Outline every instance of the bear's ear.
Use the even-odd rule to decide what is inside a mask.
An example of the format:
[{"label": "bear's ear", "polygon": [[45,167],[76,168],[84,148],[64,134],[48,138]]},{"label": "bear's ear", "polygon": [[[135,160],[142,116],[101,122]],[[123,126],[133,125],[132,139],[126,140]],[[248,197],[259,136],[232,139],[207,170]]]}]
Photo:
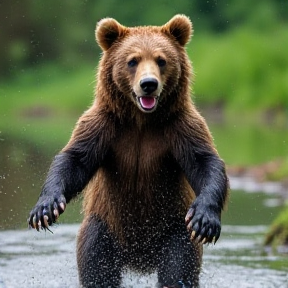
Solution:
[{"label": "bear's ear", "polygon": [[97,23],[96,28],[95,34],[97,43],[98,43],[102,50],[104,51],[108,50],[117,39],[125,34],[127,28],[123,26],[114,19],[112,18],[104,18]]},{"label": "bear's ear", "polygon": [[163,32],[167,34],[172,36],[178,41],[181,46],[185,46],[189,41],[193,33],[192,27],[192,23],[188,17],[180,14],[175,16],[169,21],[164,25],[162,26]]}]

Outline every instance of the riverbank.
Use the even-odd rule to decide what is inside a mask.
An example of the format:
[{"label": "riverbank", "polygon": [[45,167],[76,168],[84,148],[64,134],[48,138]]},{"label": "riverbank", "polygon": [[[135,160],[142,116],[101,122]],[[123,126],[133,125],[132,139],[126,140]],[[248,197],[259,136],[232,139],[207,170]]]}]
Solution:
[{"label": "riverbank", "polygon": [[268,194],[272,194],[278,196],[277,201],[269,204],[283,206],[282,210],[273,221],[264,237],[264,245],[269,246],[279,253],[283,253],[288,254],[288,170],[287,159],[278,159],[261,165],[246,167],[229,167],[228,169],[230,176],[231,189],[242,189],[248,192],[256,192],[261,191]]},{"label": "riverbank", "polygon": [[257,165],[235,166],[228,166],[227,170],[230,177],[229,178],[232,185],[232,189],[242,189],[249,192],[262,191],[269,194],[274,194],[280,195],[281,199],[285,201],[288,200],[288,158],[286,159],[278,159],[268,162]]}]

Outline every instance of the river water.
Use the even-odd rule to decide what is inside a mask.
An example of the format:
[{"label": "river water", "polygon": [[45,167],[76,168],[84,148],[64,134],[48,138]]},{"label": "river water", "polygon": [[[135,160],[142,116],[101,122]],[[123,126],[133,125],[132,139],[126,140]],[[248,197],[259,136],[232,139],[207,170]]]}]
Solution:
[{"label": "river water", "polygon": [[[5,231],[0,232],[0,280],[0,288],[74,288],[78,287],[75,248],[75,236],[79,227],[79,224],[62,224],[53,229],[54,234],[46,233],[39,233],[27,230]],[[206,246],[204,252],[204,261],[201,276],[201,287],[228,288],[284,288],[288,288],[287,263],[287,258],[267,253],[263,250],[262,243],[266,226],[234,226],[224,225],[222,236],[216,245]],[[137,275],[128,271],[124,276],[123,287],[129,288],[136,287],[142,288],[155,287],[156,275]]]},{"label": "river water", "polygon": [[[68,205],[67,210],[61,215],[59,224],[53,228],[53,233],[38,232],[27,229],[26,219],[30,210],[35,203],[51,160],[52,155],[45,155],[41,149],[34,143],[28,143],[23,140],[11,139],[2,135],[0,142],[0,269],[0,288],[74,288],[78,287],[78,283],[75,253],[75,240],[81,217],[81,201],[77,201]],[[280,211],[282,201],[277,184],[268,183],[260,186],[249,179],[231,179],[232,189],[227,211],[223,215],[223,232],[216,245],[205,245],[203,267],[201,275],[201,288],[235,288],[288,288],[288,253],[278,254],[263,247],[263,240],[269,225]],[[142,288],[155,287],[156,275],[136,275],[128,271],[123,279],[123,287],[129,288],[133,287]],[[281,151],[280,155],[271,155],[272,158],[283,155],[287,146],[283,146],[284,135],[281,141],[282,132],[277,137],[280,146],[278,150],[273,148],[274,153]],[[224,145],[226,135],[232,135],[223,132],[223,140],[220,134],[216,138]],[[274,143],[268,143],[270,138],[265,136],[266,147],[273,147]],[[241,141],[232,137],[226,140],[233,146],[233,141]],[[252,157],[255,146],[251,151],[246,149],[245,155],[250,151]],[[265,153],[265,161],[270,159]],[[257,140],[262,142],[257,133]]]},{"label": "river water", "polygon": [[[280,196],[272,192],[278,188],[270,185],[265,193],[258,191],[255,184],[249,184],[246,178],[246,188],[250,191],[232,190],[228,211],[224,212],[222,234],[216,245],[205,245],[203,266],[201,276],[201,288],[234,288],[288,288],[288,263],[287,254],[276,254],[263,246],[263,240],[269,224],[279,210]],[[61,215],[59,224],[52,228],[53,234],[46,232],[37,232],[33,230],[18,228],[13,230],[9,229],[0,231],[0,288],[78,288],[78,283],[76,261],[76,236],[80,224],[67,224],[67,222],[74,222],[73,215],[80,221],[80,200],[67,206],[66,214]],[[128,270],[123,277],[123,287],[130,288],[134,287],[141,288],[155,287],[157,280],[156,275],[137,275]],[[241,179],[231,179],[232,186],[238,186]]]}]

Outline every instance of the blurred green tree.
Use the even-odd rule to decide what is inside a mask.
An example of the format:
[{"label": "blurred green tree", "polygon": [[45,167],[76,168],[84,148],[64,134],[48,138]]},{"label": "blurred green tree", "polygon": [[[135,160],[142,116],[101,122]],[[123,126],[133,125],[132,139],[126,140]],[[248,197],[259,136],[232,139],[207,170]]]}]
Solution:
[{"label": "blurred green tree", "polygon": [[49,61],[56,60],[59,65],[65,65],[71,67],[76,67],[83,61],[91,61],[95,55],[96,47],[92,31],[95,29],[95,22],[104,17],[114,17],[126,25],[159,25],[164,23],[176,13],[184,13],[191,17],[198,31],[204,31],[213,33],[227,31],[241,25],[247,25],[252,28],[266,29],[270,26],[288,22],[288,0],[257,0],[251,1],[247,0],[239,1],[234,0],[226,1],[209,0],[205,1],[197,0],[183,0],[175,2],[168,0],[154,1],[150,0],[138,2],[131,0],[122,1],[116,0],[84,0],[58,1],[12,0],[8,1],[0,0],[0,75],[5,76],[12,75],[20,70],[29,66]]}]

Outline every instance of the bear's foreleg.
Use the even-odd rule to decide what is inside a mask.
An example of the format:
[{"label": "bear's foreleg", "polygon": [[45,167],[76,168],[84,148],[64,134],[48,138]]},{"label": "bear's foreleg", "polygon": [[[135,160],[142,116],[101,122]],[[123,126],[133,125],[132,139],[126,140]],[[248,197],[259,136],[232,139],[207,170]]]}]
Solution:
[{"label": "bear's foreleg", "polygon": [[216,151],[207,145],[202,147],[200,144],[197,148],[197,143],[187,141],[183,141],[182,144],[174,148],[174,154],[176,159],[183,171],[196,196],[196,200],[191,205],[185,219],[188,230],[191,231],[191,239],[197,239],[198,242],[207,243],[216,243],[221,233],[221,213],[224,207],[228,194],[229,185],[224,163],[219,157]]},{"label": "bear's foreleg", "polygon": [[77,250],[77,260],[80,285],[81,288],[108,288],[106,287],[116,288],[120,287],[123,262],[123,254],[120,247],[115,239],[108,229],[107,225],[96,216],[90,216],[84,220],[78,235]]},{"label": "bear's foreleg", "polygon": [[189,234],[183,224],[182,232],[178,231],[178,233],[171,236],[168,240],[164,245],[162,251],[161,258],[159,262],[158,273],[158,287],[160,288],[164,287],[171,288],[199,288],[199,276],[201,267],[202,257],[202,245],[191,242]]},{"label": "bear's foreleg", "polygon": [[221,229],[221,213],[224,207],[228,192],[228,187],[229,187],[227,175],[226,175],[224,162],[220,159],[218,155],[206,153],[203,151],[200,153],[195,152],[194,157],[195,161],[194,164],[194,168],[186,169],[185,172],[189,182],[197,197],[190,207],[185,219],[189,231],[191,231],[191,239],[196,239],[204,244],[205,243],[216,243],[220,235]]},{"label": "bear's foreleg", "polygon": [[106,133],[111,137],[112,133],[106,132],[111,130],[109,125],[103,125],[102,129],[92,122],[80,121],[80,123],[74,131],[70,141],[67,145],[54,159],[49,171],[38,200],[35,206],[30,213],[28,221],[30,227],[37,229],[46,229],[53,224],[64,211],[67,203],[81,192],[96,172],[106,155],[109,140]]}]

